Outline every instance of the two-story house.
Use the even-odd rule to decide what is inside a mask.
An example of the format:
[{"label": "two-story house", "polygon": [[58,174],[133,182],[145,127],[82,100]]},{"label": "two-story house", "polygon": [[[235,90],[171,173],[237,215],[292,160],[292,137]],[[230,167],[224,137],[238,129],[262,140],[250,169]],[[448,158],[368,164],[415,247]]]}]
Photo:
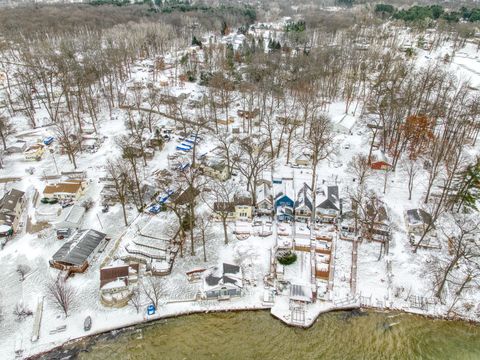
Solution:
[{"label": "two-story house", "polygon": [[0,224],[3,225],[10,226],[13,232],[17,231],[21,215],[23,212],[25,205],[25,193],[16,189],[12,189],[6,193],[0,201]]}]

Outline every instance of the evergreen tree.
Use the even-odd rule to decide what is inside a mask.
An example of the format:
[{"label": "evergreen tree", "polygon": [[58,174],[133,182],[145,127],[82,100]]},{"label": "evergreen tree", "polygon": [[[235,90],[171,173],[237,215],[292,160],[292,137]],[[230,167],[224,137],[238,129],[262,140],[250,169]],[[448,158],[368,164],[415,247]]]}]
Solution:
[{"label": "evergreen tree", "polygon": [[202,48],[202,42],[197,39],[196,36],[193,36],[192,41],[192,45],[195,46],[200,46],[198,47]]},{"label": "evergreen tree", "polygon": [[456,193],[454,197],[454,204],[451,206],[458,204],[457,211],[459,211],[463,208],[471,210],[478,210],[476,202],[480,199],[480,158],[478,158],[474,164],[468,165],[466,169],[458,174],[452,189]]}]

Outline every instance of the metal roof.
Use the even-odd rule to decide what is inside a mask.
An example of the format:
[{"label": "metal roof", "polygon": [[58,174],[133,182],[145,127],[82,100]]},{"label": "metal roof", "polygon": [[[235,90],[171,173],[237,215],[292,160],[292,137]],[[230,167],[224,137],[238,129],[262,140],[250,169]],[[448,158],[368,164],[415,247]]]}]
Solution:
[{"label": "metal roof", "polygon": [[67,242],[53,255],[52,259],[55,261],[73,265],[76,266],[81,266],[97,247],[106,236],[106,234],[90,229],[86,230],[81,230],[74,234],[73,239]]},{"label": "metal roof", "polygon": [[290,299],[300,301],[307,302],[311,302],[312,300],[312,292],[310,288],[310,287],[302,285],[292,284],[290,288]]}]

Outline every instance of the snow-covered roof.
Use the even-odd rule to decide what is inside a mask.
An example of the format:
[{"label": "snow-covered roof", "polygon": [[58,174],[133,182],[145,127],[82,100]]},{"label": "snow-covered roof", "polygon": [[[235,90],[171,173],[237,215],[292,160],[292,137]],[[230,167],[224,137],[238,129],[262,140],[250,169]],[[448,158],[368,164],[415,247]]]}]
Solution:
[{"label": "snow-covered roof", "polygon": [[426,224],[430,223],[431,219],[431,215],[429,214],[425,211],[421,209],[409,209],[411,210],[407,210],[407,220],[410,225],[415,225]]},{"label": "snow-covered roof", "polygon": [[258,204],[262,202],[267,201],[271,204],[271,191],[269,186],[265,183],[260,183],[262,184],[257,185],[256,194],[257,204]]},{"label": "snow-covered roof", "polygon": [[298,194],[297,199],[295,203],[295,209],[300,208],[298,207],[306,206],[311,212],[313,208],[312,201],[312,192],[310,186],[308,186],[305,182]]},{"label": "snow-covered roof", "polygon": [[72,206],[68,208],[63,219],[63,221],[75,224],[80,224],[86,211],[84,207],[75,205]]},{"label": "snow-covered roof", "polygon": [[76,233],[71,240],[65,243],[52,257],[53,261],[79,266],[83,264],[107,235],[92,229],[81,230]]},{"label": "snow-covered roof", "polygon": [[287,179],[283,179],[281,180],[281,184],[274,184],[275,194],[275,199],[282,198],[280,197],[286,196],[293,201],[295,199],[295,195],[294,186],[293,180]]},{"label": "snow-covered roof", "polygon": [[347,132],[351,132],[356,123],[356,118],[353,116],[347,114],[339,117],[333,117],[332,121],[334,122],[334,125],[337,130],[343,130]]},{"label": "snow-covered roof", "polygon": [[232,285],[241,288],[243,287],[242,280],[242,276],[240,267],[232,264],[223,263],[222,267],[221,269],[217,267],[213,268],[204,279],[204,286],[206,289],[218,286],[219,285],[231,284]]},{"label": "snow-covered roof", "polygon": [[311,302],[312,300],[312,292],[310,287],[304,285],[292,284],[290,288],[290,299],[293,300],[307,302]]},{"label": "snow-covered roof", "polygon": [[329,209],[339,211],[339,193],[338,186],[334,185],[335,186],[324,186],[320,187],[317,191],[317,209]]}]

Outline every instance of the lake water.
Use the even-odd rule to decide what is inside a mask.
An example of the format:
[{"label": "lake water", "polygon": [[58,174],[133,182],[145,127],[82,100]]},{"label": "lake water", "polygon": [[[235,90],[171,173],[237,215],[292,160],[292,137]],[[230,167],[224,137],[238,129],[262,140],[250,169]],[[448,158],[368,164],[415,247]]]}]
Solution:
[{"label": "lake water", "polygon": [[[201,314],[160,321],[143,327],[139,330],[127,331],[115,336],[104,336],[93,343],[77,345],[74,352],[80,359],[262,359],[422,359],[480,359],[480,327],[463,322],[434,320],[412,315],[370,312],[359,315],[359,312],[345,312],[331,313],[320,316],[314,326],[307,330],[288,327],[272,317],[267,311]],[[81,346],[86,352],[76,353]]]}]

